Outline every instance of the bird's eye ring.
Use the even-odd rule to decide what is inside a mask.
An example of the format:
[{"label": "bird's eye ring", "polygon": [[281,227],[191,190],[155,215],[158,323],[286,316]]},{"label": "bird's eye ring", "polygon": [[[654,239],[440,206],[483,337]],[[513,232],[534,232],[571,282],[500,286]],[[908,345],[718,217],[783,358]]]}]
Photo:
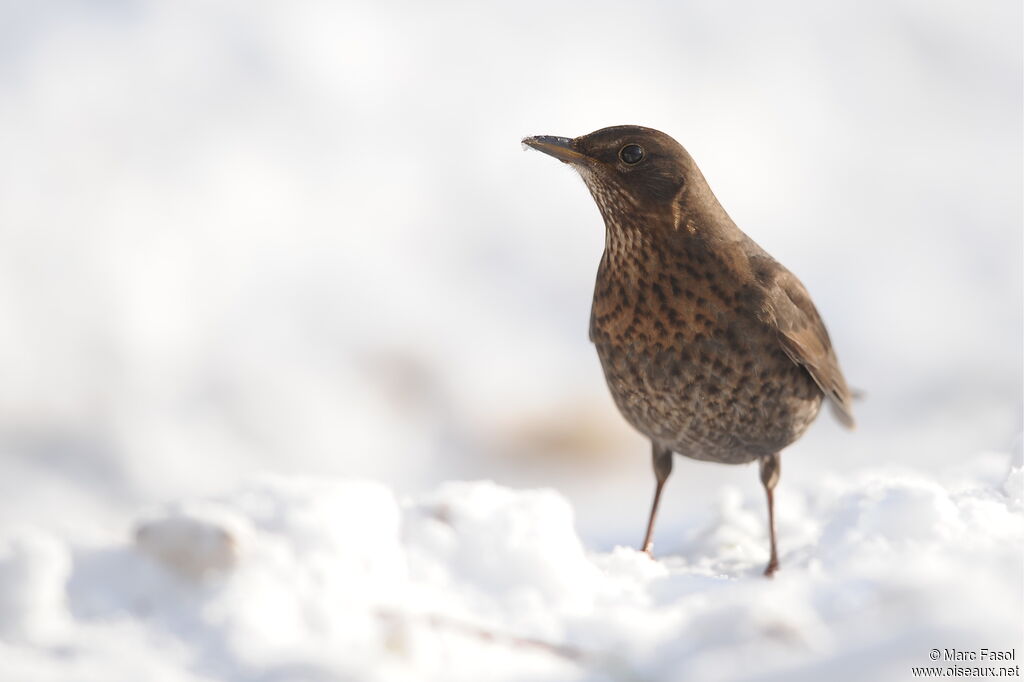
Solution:
[{"label": "bird's eye ring", "polygon": [[629,165],[634,165],[644,159],[645,153],[642,147],[636,144],[627,144],[619,151],[619,158],[625,163]]}]

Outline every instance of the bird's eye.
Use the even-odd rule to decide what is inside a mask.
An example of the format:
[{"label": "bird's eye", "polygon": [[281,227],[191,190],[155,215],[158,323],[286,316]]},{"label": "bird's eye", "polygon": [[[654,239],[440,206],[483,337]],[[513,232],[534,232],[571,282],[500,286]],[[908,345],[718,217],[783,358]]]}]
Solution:
[{"label": "bird's eye", "polygon": [[643,159],[645,154],[643,148],[636,144],[628,144],[621,149],[619,153],[620,160],[629,165],[633,165],[639,162]]}]

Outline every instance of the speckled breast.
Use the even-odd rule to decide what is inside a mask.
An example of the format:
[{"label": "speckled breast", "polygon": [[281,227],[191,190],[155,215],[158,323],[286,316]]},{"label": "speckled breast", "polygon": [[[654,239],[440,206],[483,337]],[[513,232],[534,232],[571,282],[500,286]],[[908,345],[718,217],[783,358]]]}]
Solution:
[{"label": "speckled breast", "polygon": [[817,415],[823,396],[807,372],[785,354],[774,332],[757,318],[759,302],[754,291],[732,280],[722,263],[685,261],[657,263],[657,267],[622,269],[606,253],[598,273],[590,329],[610,391],[620,411],[630,424],[657,443],[689,458],[739,464],[776,452],[800,437]]}]

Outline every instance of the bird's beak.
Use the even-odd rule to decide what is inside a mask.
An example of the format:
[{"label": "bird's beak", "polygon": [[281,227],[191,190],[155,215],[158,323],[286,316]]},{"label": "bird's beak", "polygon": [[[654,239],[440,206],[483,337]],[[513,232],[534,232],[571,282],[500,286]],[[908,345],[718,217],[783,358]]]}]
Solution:
[{"label": "bird's beak", "polygon": [[541,135],[522,139],[523,144],[538,150],[566,163],[574,164],[583,163],[589,158],[574,149],[572,139],[563,137]]}]

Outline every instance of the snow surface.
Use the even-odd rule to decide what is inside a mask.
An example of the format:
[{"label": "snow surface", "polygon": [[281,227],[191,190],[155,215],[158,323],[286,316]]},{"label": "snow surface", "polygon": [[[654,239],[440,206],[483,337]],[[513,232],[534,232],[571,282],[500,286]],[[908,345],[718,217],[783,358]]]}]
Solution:
[{"label": "snow surface", "polygon": [[772,581],[759,574],[767,558],[763,502],[726,488],[711,521],[682,541],[683,551],[653,560],[633,548],[588,551],[574,529],[574,512],[563,496],[549,489],[514,490],[488,482],[449,482],[414,499],[400,500],[383,484],[361,480],[269,475],[257,477],[224,497],[181,502],[140,516],[130,537],[90,544],[68,542],[39,529],[24,529],[0,538],[0,679],[13,681],[382,680],[866,680],[910,679],[910,666],[929,665],[928,652],[935,647],[1019,649],[1022,640],[1021,593],[1024,516],[1021,467],[1005,472],[1008,459],[989,455],[987,473],[942,484],[921,473],[882,471],[822,479],[809,489],[780,489],[779,521],[783,569]]}]

